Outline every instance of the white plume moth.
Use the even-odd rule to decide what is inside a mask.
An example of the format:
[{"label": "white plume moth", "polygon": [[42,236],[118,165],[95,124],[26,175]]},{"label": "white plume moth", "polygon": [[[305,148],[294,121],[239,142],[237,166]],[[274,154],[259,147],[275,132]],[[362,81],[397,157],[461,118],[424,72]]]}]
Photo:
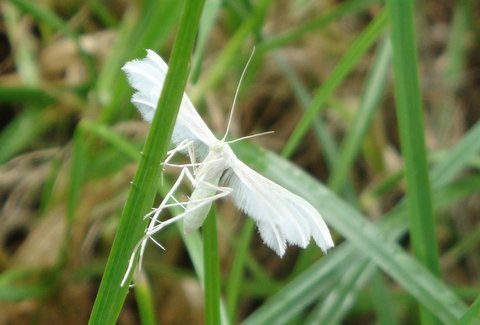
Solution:
[{"label": "white plume moth", "polygon": [[[167,225],[181,219],[184,219],[184,229],[186,233],[198,229],[205,219],[213,201],[222,197],[231,196],[236,207],[255,220],[261,237],[265,243],[281,257],[285,252],[287,243],[305,248],[312,237],[323,252],[334,246],[330,233],[320,214],[310,203],[254,171],[237,158],[225,139],[231,120],[233,107],[225,136],[220,140],[216,138],[197,112],[188,97],[184,94],[171,141],[176,147],[169,152],[164,164],[183,167],[179,177],[158,208],[152,212],[153,216],[143,238],[137,245],[132,255],[123,285],[132,266],[136,252],[141,247],[141,258],[147,240],[151,239],[161,247],[151,236]],[[122,69],[127,75],[129,82],[136,91],[131,100],[140,112],[144,120],[151,122],[159,99],[168,67],[164,61],[152,50],[147,50],[147,57],[141,60],[134,60],[126,63]],[[185,202],[168,203],[182,181],[186,176],[193,184],[194,190],[189,200]],[[163,209],[173,205],[184,207],[183,213],[163,222],[157,221]],[[173,165],[169,162],[177,152],[187,153],[192,163],[183,165]],[[193,173],[188,169],[193,167]],[[234,107],[237,94],[235,94]]]}]

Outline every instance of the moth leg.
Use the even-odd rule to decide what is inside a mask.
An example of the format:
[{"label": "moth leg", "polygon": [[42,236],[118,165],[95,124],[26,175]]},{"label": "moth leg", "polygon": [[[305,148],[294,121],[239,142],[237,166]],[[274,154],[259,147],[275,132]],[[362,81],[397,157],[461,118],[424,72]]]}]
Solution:
[{"label": "moth leg", "polygon": [[192,143],[189,147],[188,145],[188,155],[190,159],[190,163],[192,164],[193,172],[195,174],[196,174],[196,170],[197,168],[195,166],[196,163],[195,148],[193,141]]},{"label": "moth leg", "polygon": [[232,192],[233,191],[232,188],[228,187],[224,187],[213,184],[209,182],[203,181],[201,181],[199,185],[202,186],[203,186],[207,189],[210,189],[220,192],[213,196],[221,195],[218,197],[220,198],[226,196]]},{"label": "moth leg", "polygon": [[[138,266],[140,270],[143,263],[143,256],[144,252],[148,239],[152,239],[158,246],[164,249],[162,245],[160,244],[149,235],[157,224],[162,225],[161,229],[172,222],[165,222],[157,221],[165,207],[172,206],[182,206],[185,210],[185,203],[179,202],[172,196],[178,188],[185,177],[186,174],[192,175],[188,169],[189,168],[184,168],[175,182],[172,187],[169,191],[165,196],[158,208],[147,214],[144,218],[150,217],[153,213],[153,215],[146,230],[146,234],[141,238],[133,249],[125,275],[120,285],[123,286],[129,275],[132,270],[137,252],[139,252],[139,259]],[[177,202],[168,205],[168,202],[172,198]]]},{"label": "moth leg", "polygon": [[158,232],[165,227],[174,222],[178,221],[183,218],[187,215],[199,209],[208,204],[212,203],[212,202],[229,194],[232,191],[227,191],[223,190],[223,191],[214,195],[204,198],[196,200],[190,201],[187,203],[199,203],[194,206],[185,210],[184,212],[176,216],[165,221],[160,222],[153,227],[149,227],[144,238],[149,238]]},{"label": "moth leg", "polygon": [[[228,187],[223,187],[209,183],[210,182],[202,181],[198,182],[188,169],[184,168],[177,182],[183,180],[185,176],[192,182],[193,187],[202,187],[213,190],[216,194],[203,198],[195,200],[191,200],[191,199],[187,202],[181,202],[177,203],[183,207],[188,204],[195,203],[195,205],[189,208],[186,208],[184,212],[174,217],[162,222],[157,222],[157,218],[153,218],[146,232],[146,236],[152,236],[168,225],[181,219],[187,215],[197,210],[214,201],[224,197],[228,195],[232,192],[232,189]],[[164,209],[166,205],[164,205],[158,208]],[[171,205],[178,205],[175,203]],[[173,191],[171,190],[169,193]]]},{"label": "moth leg", "polygon": [[169,163],[177,153],[182,151],[186,149],[189,150],[188,148],[192,146],[193,145],[193,141],[186,139],[179,144],[179,145],[172,149],[167,152],[167,156],[163,164],[165,165],[169,165]]},{"label": "moth leg", "polygon": [[[165,249],[160,243],[153,238],[153,236],[167,226],[183,218],[190,213],[191,213],[220,198],[227,196],[232,192],[232,188],[218,186],[205,181],[197,181],[195,177],[187,167],[183,167],[179,176],[158,207],[158,208],[145,216],[149,217],[153,214],[144,235],[136,245],[131,255],[126,272],[121,284],[123,287],[133,267],[137,251],[139,254],[139,259],[138,266],[140,270],[143,263],[143,257],[146,246],[149,239],[162,249]],[[175,199],[174,194],[182,182],[187,177],[194,187],[202,187],[213,190],[216,194],[196,200],[189,200],[186,202],[181,202]],[[183,208],[184,212],[163,222],[158,220],[162,212],[167,207],[179,206]],[[197,203],[193,207],[187,208],[185,207],[190,203]],[[171,199],[175,201],[174,203],[168,203]]]},{"label": "moth leg", "polygon": [[167,152],[167,156],[165,160],[162,164],[165,168],[165,166],[180,167],[184,167],[182,166],[170,163],[170,162],[177,153],[180,152],[187,150],[189,154],[191,160],[192,162],[192,157],[190,156],[191,152],[193,155],[194,151],[194,142],[191,140],[184,139],[179,145],[172,149]]},{"label": "moth leg", "polygon": [[172,166],[174,165],[169,163],[173,158],[176,154],[178,152],[180,152],[186,148],[190,147],[194,143],[190,140],[186,139],[184,139],[179,145],[172,149],[167,152],[167,155],[165,160],[162,164],[161,183],[163,186],[163,174],[165,170],[165,166]]}]

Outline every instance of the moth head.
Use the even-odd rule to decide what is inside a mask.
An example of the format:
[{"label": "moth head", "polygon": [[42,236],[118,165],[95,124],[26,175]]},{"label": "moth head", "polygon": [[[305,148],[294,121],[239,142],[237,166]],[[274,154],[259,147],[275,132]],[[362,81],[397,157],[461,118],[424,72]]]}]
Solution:
[{"label": "moth head", "polygon": [[235,158],[235,155],[230,147],[226,142],[220,140],[216,142],[210,147],[210,151],[214,153],[219,157],[220,157],[227,162]]}]

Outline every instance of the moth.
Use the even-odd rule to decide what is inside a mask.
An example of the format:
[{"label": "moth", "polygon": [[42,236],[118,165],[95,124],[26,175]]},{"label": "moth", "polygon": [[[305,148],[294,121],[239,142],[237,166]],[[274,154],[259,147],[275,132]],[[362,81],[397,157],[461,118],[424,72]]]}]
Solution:
[{"label": "moth", "polygon": [[[237,208],[255,220],[261,237],[266,245],[270,247],[278,256],[283,257],[288,243],[305,248],[312,237],[324,253],[334,246],[329,230],[319,212],[307,201],[258,173],[239,160],[225,139],[232,116],[232,110],[225,136],[218,140],[199,115],[188,97],[184,93],[172,137],[172,141],[175,147],[169,153],[164,164],[168,165],[173,156],[179,152],[186,154],[190,157],[192,163],[184,165],[180,176],[170,192],[176,189],[183,177],[188,177],[194,186],[194,190],[188,202],[181,204],[185,209],[184,213],[164,222],[157,222],[159,212],[168,205],[165,199],[156,211],[146,232],[147,237],[165,226],[180,219],[184,219],[184,229],[186,233],[200,228],[213,201],[221,197],[230,196]],[[148,49],[146,58],[127,62],[122,69],[126,74],[129,82],[136,91],[130,100],[138,109],[144,120],[151,123],[167,72],[168,66],[154,51]],[[193,167],[193,173],[187,169]]]}]

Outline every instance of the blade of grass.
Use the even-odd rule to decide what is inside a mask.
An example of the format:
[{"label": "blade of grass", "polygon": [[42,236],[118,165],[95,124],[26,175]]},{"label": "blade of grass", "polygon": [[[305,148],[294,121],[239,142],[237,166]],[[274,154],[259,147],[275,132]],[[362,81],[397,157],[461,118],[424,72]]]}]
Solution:
[{"label": "blade of grass", "polygon": [[473,325],[477,324],[480,319],[480,296],[479,294],[474,302],[460,320],[459,324],[468,325]]},{"label": "blade of grass", "polygon": [[[52,119],[44,116],[44,107],[37,102],[33,102],[22,109],[24,110],[16,116],[0,133],[0,163],[4,162],[11,158],[31,144],[34,139],[35,139],[46,130],[52,121]],[[2,15],[5,21],[5,27],[10,43],[17,45],[12,47],[14,62],[21,81],[29,87],[22,90],[38,87],[39,83],[39,69],[34,50],[33,40],[29,31],[25,29],[20,21],[20,17],[19,10],[10,3],[5,2],[0,4],[3,10]],[[22,91],[12,94],[5,94],[6,88],[1,96],[11,101],[20,95],[28,95],[28,91],[25,93]]]},{"label": "blade of grass", "polygon": [[[435,275],[440,277],[439,257],[435,234],[435,230],[430,191],[430,186],[425,147],[423,113],[419,85],[413,13],[413,1],[407,0],[387,0],[391,21],[391,33],[393,49],[393,62],[395,86],[395,99],[402,154],[404,158],[404,165],[407,187],[406,193],[410,235],[414,254],[420,262]],[[428,311],[422,307],[420,313],[422,320],[422,324],[436,324],[434,313]]]},{"label": "blade of grass", "polygon": [[449,32],[447,46],[445,55],[446,59],[446,63],[441,71],[440,78],[436,85],[441,91],[437,99],[432,102],[430,106],[435,107],[430,116],[431,131],[437,139],[437,143],[441,146],[448,145],[454,131],[456,118],[452,118],[452,113],[458,104],[458,99],[457,95],[463,85],[466,74],[464,70],[466,60],[468,56],[468,50],[467,41],[469,33],[468,18],[469,10],[467,1],[456,1]]},{"label": "blade of grass", "polygon": [[[305,323],[312,324],[338,324],[340,323],[345,311],[350,309],[353,304],[358,293],[368,282],[370,278],[370,274],[376,269],[375,265],[365,260],[364,263],[360,264],[355,268],[349,268],[335,284],[334,288],[328,292],[327,297],[322,302],[318,303],[316,308],[307,319]],[[339,296],[343,297],[347,296],[353,299],[335,299],[335,296]]]},{"label": "blade of grass", "polygon": [[45,106],[52,103],[57,100],[49,94],[43,90],[35,87],[10,87],[0,86],[0,103],[31,104],[35,104],[39,106]]},{"label": "blade of grass", "polygon": [[58,148],[50,149],[56,151],[51,157],[50,166],[51,164],[49,175],[42,190],[41,198],[40,201],[40,205],[38,215],[45,215],[45,212],[49,211],[51,206],[53,202],[53,195],[56,183],[58,179],[59,174],[61,165],[61,152]]},{"label": "blade of grass", "polygon": [[205,273],[204,284],[205,310],[205,324],[221,324],[220,319],[220,291],[221,281],[218,251],[217,229],[216,222],[216,215],[214,206],[213,205],[202,227],[204,254],[204,275]]},{"label": "blade of grass", "polygon": [[[391,241],[392,236],[379,231],[379,229],[356,211],[337,198],[321,185],[287,162],[270,153],[262,154],[250,147],[249,152],[238,155],[247,161],[254,162],[262,170],[266,176],[289,189],[294,191],[309,201],[321,212],[325,220],[350,241],[358,249],[357,255],[365,255],[384,270],[387,274],[393,278],[430,310],[435,311],[438,317],[446,322],[457,321],[464,311],[465,307],[458,297],[441,282],[427,271],[414,259],[407,254],[395,243]],[[405,224],[401,229],[396,223],[392,230],[401,233],[405,228]],[[251,321],[255,324],[259,319],[255,317]],[[349,266],[355,258],[348,259]],[[337,247],[331,255],[338,249]]]},{"label": "blade of grass", "polygon": [[[450,204],[462,200],[478,191],[480,182],[477,181],[472,185],[472,177],[468,177],[467,189],[464,185],[459,191],[455,189],[460,185],[454,184],[448,186],[448,187],[436,192],[434,198],[436,203],[435,210],[443,209]],[[346,314],[350,310],[349,305],[357,296],[351,291],[341,289],[342,284],[329,291],[328,295],[321,301],[328,301],[332,310],[324,312],[325,315],[331,314],[336,319],[340,319],[341,316]],[[387,237],[394,240],[400,236],[406,229],[406,224],[400,225],[391,225],[387,230],[384,226],[382,221],[379,226],[384,231],[388,232]],[[363,264],[364,258],[359,258],[359,254],[352,250],[352,255],[346,260],[350,261],[349,268],[343,272],[347,272],[352,268],[356,268],[360,270],[366,269]],[[357,286],[362,283],[361,279],[371,279],[374,275],[373,269],[363,273],[359,273],[355,276],[350,276],[350,281]],[[401,220],[405,220],[397,218],[404,215],[404,209],[398,209],[393,215],[388,214],[383,218],[387,220],[391,223],[390,219],[395,218]],[[331,321],[323,320],[319,320],[318,323],[328,323]],[[333,251],[329,254],[335,254],[337,251]],[[316,298],[311,301],[319,300]],[[367,283],[363,280],[363,284]],[[323,302],[318,303],[323,305]],[[401,216],[399,213],[403,213]],[[389,322],[384,323],[389,324]]]},{"label": "blade of grass", "polygon": [[276,294],[270,297],[267,303],[262,305],[241,324],[245,325],[252,324],[274,324],[282,322],[288,323],[295,315],[297,315],[311,303],[313,299],[318,299],[321,294],[327,291],[328,286],[333,285],[341,275],[337,270],[346,268],[350,262],[344,255],[354,248],[343,245],[336,248],[336,253],[327,255],[324,259],[317,261],[314,265],[303,272],[301,276],[286,285]]},{"label": "blade of grass", "polygon": [[98,19],[107,27],[113,28],[114,27],[118,25],[118,21],[114,14],[111,11],[103,2],[104,1],[96,0],[87,0],[88,5],[95,14]]},{"label": "blade of grass", "polygon": [[213,66],[209,69],[208,73],[203,74],[195,88],[190,92],[189,96],[193,103],[198,102],[201,97],[207,90],[216,85],[222,80],[225,72],[229,67],[237,56],[240,48],[245,42],[245,41],[249,35],[259,28],[264,19],[268,9],[273,1],[271,0],[261,0],[256,6],[250,17],[244,21],[230,40],[218,57]]},{"label": "blade of grass", "polygon": [[[306,111],[311,103],[311,99],[307,91],[293,70],[288,64],[285,58],[279,53],[274,53],[274,58],[288,81],[296,98],[303,110]],[[318,116],[312,120],[313,129],[326,161],[331,169],[336,163],[338,153],[337,146],[331,134],[327,130],[322,120]]]},{"label": "blade of grass", "polygon": [[97,137],[102,139],[110,144],[119,150],[119,152],[123,154],[127,157],[134,161],[139,161],[140,155],[136,147],[134,146],[127,140],[111,130],[108,126],[97,122],[84,119],[79,123],[79,128],[89,133],[93,134]]},{"label": "blade of grass", "polygon": [[152,289],[148,280],[144,273],[140,271],[135,274],[135,287],[134,289],[138,307],[139,311],[140,320],[142,325],[153,325],[157,324],[155,314],[155,309],[153,299]]},{"label": "blade of grass", "polygon": [[237,312],[238,302],[243,281],[243,272],[248,253],[249,245],[255,229],[255,224],[253,220],[246,220],[236,246],[234,246],[235,253],[227,284],[227,306],[230,323],[234,324],[238,323],[236,318]]},{"label": "blade of grass", "polygon": [[130,255],[137,241],[141,238],[146,222],[142,219],[152,205],[160,173],[160,161],[167,151],[178,111],[188,77],[190,55],[192,51],[201,13],[203,6],[203,1],[187,1],[184,6],[184,10],[172,52],[169,69],[167,73],[165,83],[142,155],[120,222],[119,226],[90,318],[89,324],[113,324],[117,319],[128,291],[128,286],[119,287],[127,266]]},{"label": "blade of grass", "polygon": [[[321,148],[327,164],[330,169],[333,170],[337,164],[338,154],[337,144],[320,117],[315,117],[312,123],[314,133]],[[311,103],[311,99],[306,89],[287,62],[280,53],[274,53],[274,58],[291,86],[293,92],[302,109],[306,111]],[[312,261],[316,254],[316,249],[312,246],[304,250],[302,250],[296,262],[295,268],[292,272],[292,276],[294,276],[303,270],[309,265],[312,264]],[[347,200],[353,204],[357,204],[356,197],[353,185],[349,182],[347,185],[344,193]]]},{"label": "blade of grass", "polygon": [[73,223],[73,221],[79,200],[83,182],[85,178],[85,174],[87,165],[87,152],[86,147],[85,134],[82,128],[76,128],[73,138],[73,144],[72,161],[70,171],[70,181],[67,202],[67,223],[68,225],[66,233],[66,239],[68,240],[72,238],[70,233],[71,229],[70,227]]},{"label": "blade of grass", "polygon": [[207,43],[208,37],[213,27],[219,11],[223,2],[219,0],[211,0],[206,3],[201,17],[200,26],[197,43],[193,59],[191,76],[190,81],[194,84],[197,82],[201,71],[202,63],[204,57],[205,47]]},{"label": "blade of grass", "polygon": [[73,235],[73,231],[72,226],[74,225],[74,221],[81,193],[82,187],[84,183],[88,164],[87,145],[84,130],[78,127],[74,132],[73,139],[71,166],[69,172],[69,184],[67,196],[66,221],[66,225],[63,242],[64,242],[59,260],[59,266],[68,264],[68,260],[72,256],[68,253],[71,247]]},{"label": "blade of grass", "polygon": [[[475,247],[480,241],[480,222],[466,236],[465,235],[448,251],[442,256],[441,260],[441,264],[443,269],[447,269],[451,267],[456,263],[466,254],[470,252],[475,252]],[[478,185],[476,189],[480,188]]]},{"label": "blade of grass", "polygon": [[453,148],[449,150],[447,155],[441,159],[441,160],[435,167],[431,174],[432,180],[432,188],[440,187],[449,182],[465,167],[465,161],[470,162],[477,156],[480,149],[480,130],[480,121],[478,121],[469,130]]},{"label": "blade of grass", "polygon": [[392,299],[391,294],[388,290],[386,281],[380,272],[376,271],[371,282],[372,288],[372,298],[378,325],[394,325],[398,324],[396,315],[395,314],[394,304]]},{"label": "blade of grass", "polygon": [[258,46],[258,51],[260,52],[272,50],[289,44],[298,40],[307,33],[310,33],[328,25],[334,21],[348,14],[356,13],[365,9],[372,4],[381,1],[375,0],[349,0],[341,3],[317,17],[280,34],[267,39]]},{"label": "blade of grass", "polygon": [[[101,121],[110,123],[120,120],[124,115],[131,116],[133,111],[128,105],[130,101],[128,97],[130,93],[127,81],[120,69],[126,60],[144,55],[146,49],[150,48],[155,49],[165,44],[171,34],[171,32],[179,20],[184,1],[145,1],[139,17],[128,12],[125,17],[119,30],[119,34],[110,55],[107,60],[98,78],[96,90],[101,104],[107,106],[102,110]],[[127,114],[123,111],[128,107]]]},{"label": "blade of grass", "polygon": [[47,116],[37,107],[31,106],[26,108],[19,114],[5,127],[3,129],[0,134],[0,164],[8,160],[28,146],[46,130],[53,124],[53,120]]},{"label": "blade of grass", "polygon": [[342,144],[339,156],[336,161],[329,178],[328,183],[329,187],[335,192],[339,192],[349,178],[349,172],[356,156],[361,148],[361,144],[374,116],[384,92],[388,73],[391,54],[391,44],[387,41],[385,41],[378,52],[371,71],[368,77],[358,112],[345,139]]},{"label": "blade of grass", "polygon": [[[466,192],[455,190],[458,186],[454,184],[447,189],[445,187],[453,178],[460,171],[468,167],[471,155],[464,155],[464,153],[469,147],[474,152],[478,151],[479,142],[477,140],[480,136],[479,121],[448,153],[443,156],[441,161],[433,168],[432,177],[432,182],[437,190],[437,194],[434,201],[438,206],[439,209],[450,203],[468,196],[477,191],[479,182],[474,180],[469,176],[466,181],[468,182]],[[301,306],[304,306],[319,298],[321,286],[326,280],[322,277],[321,268],[328,268],[330,259],[333,255],[340,254],[343,248],[337,247],[320,262],[317,271],[310,274],[308,272],[303,274],[293,281],[264,305],[257,311],[251,315],[252,319],[263,319],[263,322],[269,322],[265,319],[271,319],[278,311],[281,319],[286,320],[281,311],[287,308],[290,310],[301,310]],[[386,237],[396,240],[406,229],[407,225],[405,221],[402,217],[403,205],[399,205],[394,211],[383,218],[387,223],[381,222],[379,226],[386,232]],[[349,244],[351,251],[342,258],[350,263],[344,267],[340,265],[331,267],[334,270],[343,269],[346,267],[356,267],[362,263],[363,259],[353,247]],[[450,162],[454,162],[455,167],[450,174],[440,172],[450,165]],[[317,278],[317,280],[308,278],[310,276]],[[313,290],[313,294],[309,294],[309,290]],[[304,288],[303,284],[304,282],[308,283]],[[461,189],[466,188],[462,184]],[[297,295],[292,294],[298,291]],[[283,296],[282,292],[287,292]],[[341,296],[337,299],[343,299]]]},{"label": "blade of grass", "polygon": [[304,135],[317,114],[327,101],[334,91],[341,83],[354,66],[363,55],[377,39],[387,24],[388,20],[386,11],[382,11],[367,27],[357,38],[348,51],[342,58],[333,71],[331,75],[316,92],[314,99],[307,110],[303,115],[292,134],[288,140],[282,152],[283,157],[289,157],[298,145]]},{"label": "blade of grass", "polygon": [[84,48],[79,40],[78,33],[69,27],[63,20],[47,7],[41,5],[36,2],[25,0],[10,0],[9,2],[18,7],[19,9],[32,15],[36,20],[44,22],[53,28],[63,33],[72,39],[77,47],[81,56],[82,57],[87,68],[89,82],[92,82],[95,75],[95,63],[93,58]]},{"label": "blade of grass", "polygon": [[55,289],[55,282],[51,279],[55,277],[50,275],[49,276],[48,271],[30,267],[17,267],[4,271],[0,276],[0,301],[16,301],[26,299],[30,299],[41,298],[50,296]]},{"label": "blade of grass", "polygon": [[37,59],[34,50],[33,38],[31,34],[27,29],[24,23],[21,23],[19,10],[9,3],[5,2],[1,4],[7,33],[9,38],[10,44],[16,44],[12,48],[14,58],[17,71],[22,81],[27,85],[31,87],[39,85],[40,77]]},{"label": "blade of grass", "polygon": [[[458,193],[454,194],[450,190],[445,193],[444,187],[451,182],[454,177],[464,169],[468,168],[472,155],[476,155],[479,149],[480,145],[478,138],[480,138],[480,122],[477,122],[464,136],[457,144],[441,157],[437,164],[432,168],[432,180],[433,188],[439,190],[438,197],[434,202],[438,203],[440,208],[452,200],[459,199],[475,191],[477,187],[470,188],[467,193]],[[301,306],[311,303],[313,300],[317,300],[321,290],[321,284],[325,281],[322,277],[319,268],[318,273],[304,273],[281,291],[259,309],[255,313],[251,315],[252,320],[263,320],[259,322],[266,322],[278,312],[283,317],[282,311],[287,308],[290,310],[301,310]],[[384,217],[390,225],[386,236],[394,240],[407,229],[406,223],[399,213],[404,209],[400,206],[394,210],[397,217],[388,215]],[[363,260],[356,251],[349,245],[353,249],[344,258],[350,263],[346,266],[353,267],[360,264]],[[339,246],[323,259],[321,265],[328,268],[328,262],[331,257],[342,252]],[[318,278],[317,282],[309,282],[303,287],[304,281],[316,281],[308,276],[316,277],[318,274]],[[258,169],[265,170],[268,165],[260,165]],[[242,157],[247,162],[250,155],[243,155]],[[340,265],[332,269],[344,269]],[[313,294],[308,294],[309,290],[313,291]],[[282,295],[281,292],[286,292],[286,295]],[[298,292],[298,295],[294,295],[293,292]],[[388,228],[382,228],[385,232]],[[472,178],[468,178],[469,182]],[[299,183],[298,187],[302,187]],[[292,184],[292,188],[296,187]]]}]

